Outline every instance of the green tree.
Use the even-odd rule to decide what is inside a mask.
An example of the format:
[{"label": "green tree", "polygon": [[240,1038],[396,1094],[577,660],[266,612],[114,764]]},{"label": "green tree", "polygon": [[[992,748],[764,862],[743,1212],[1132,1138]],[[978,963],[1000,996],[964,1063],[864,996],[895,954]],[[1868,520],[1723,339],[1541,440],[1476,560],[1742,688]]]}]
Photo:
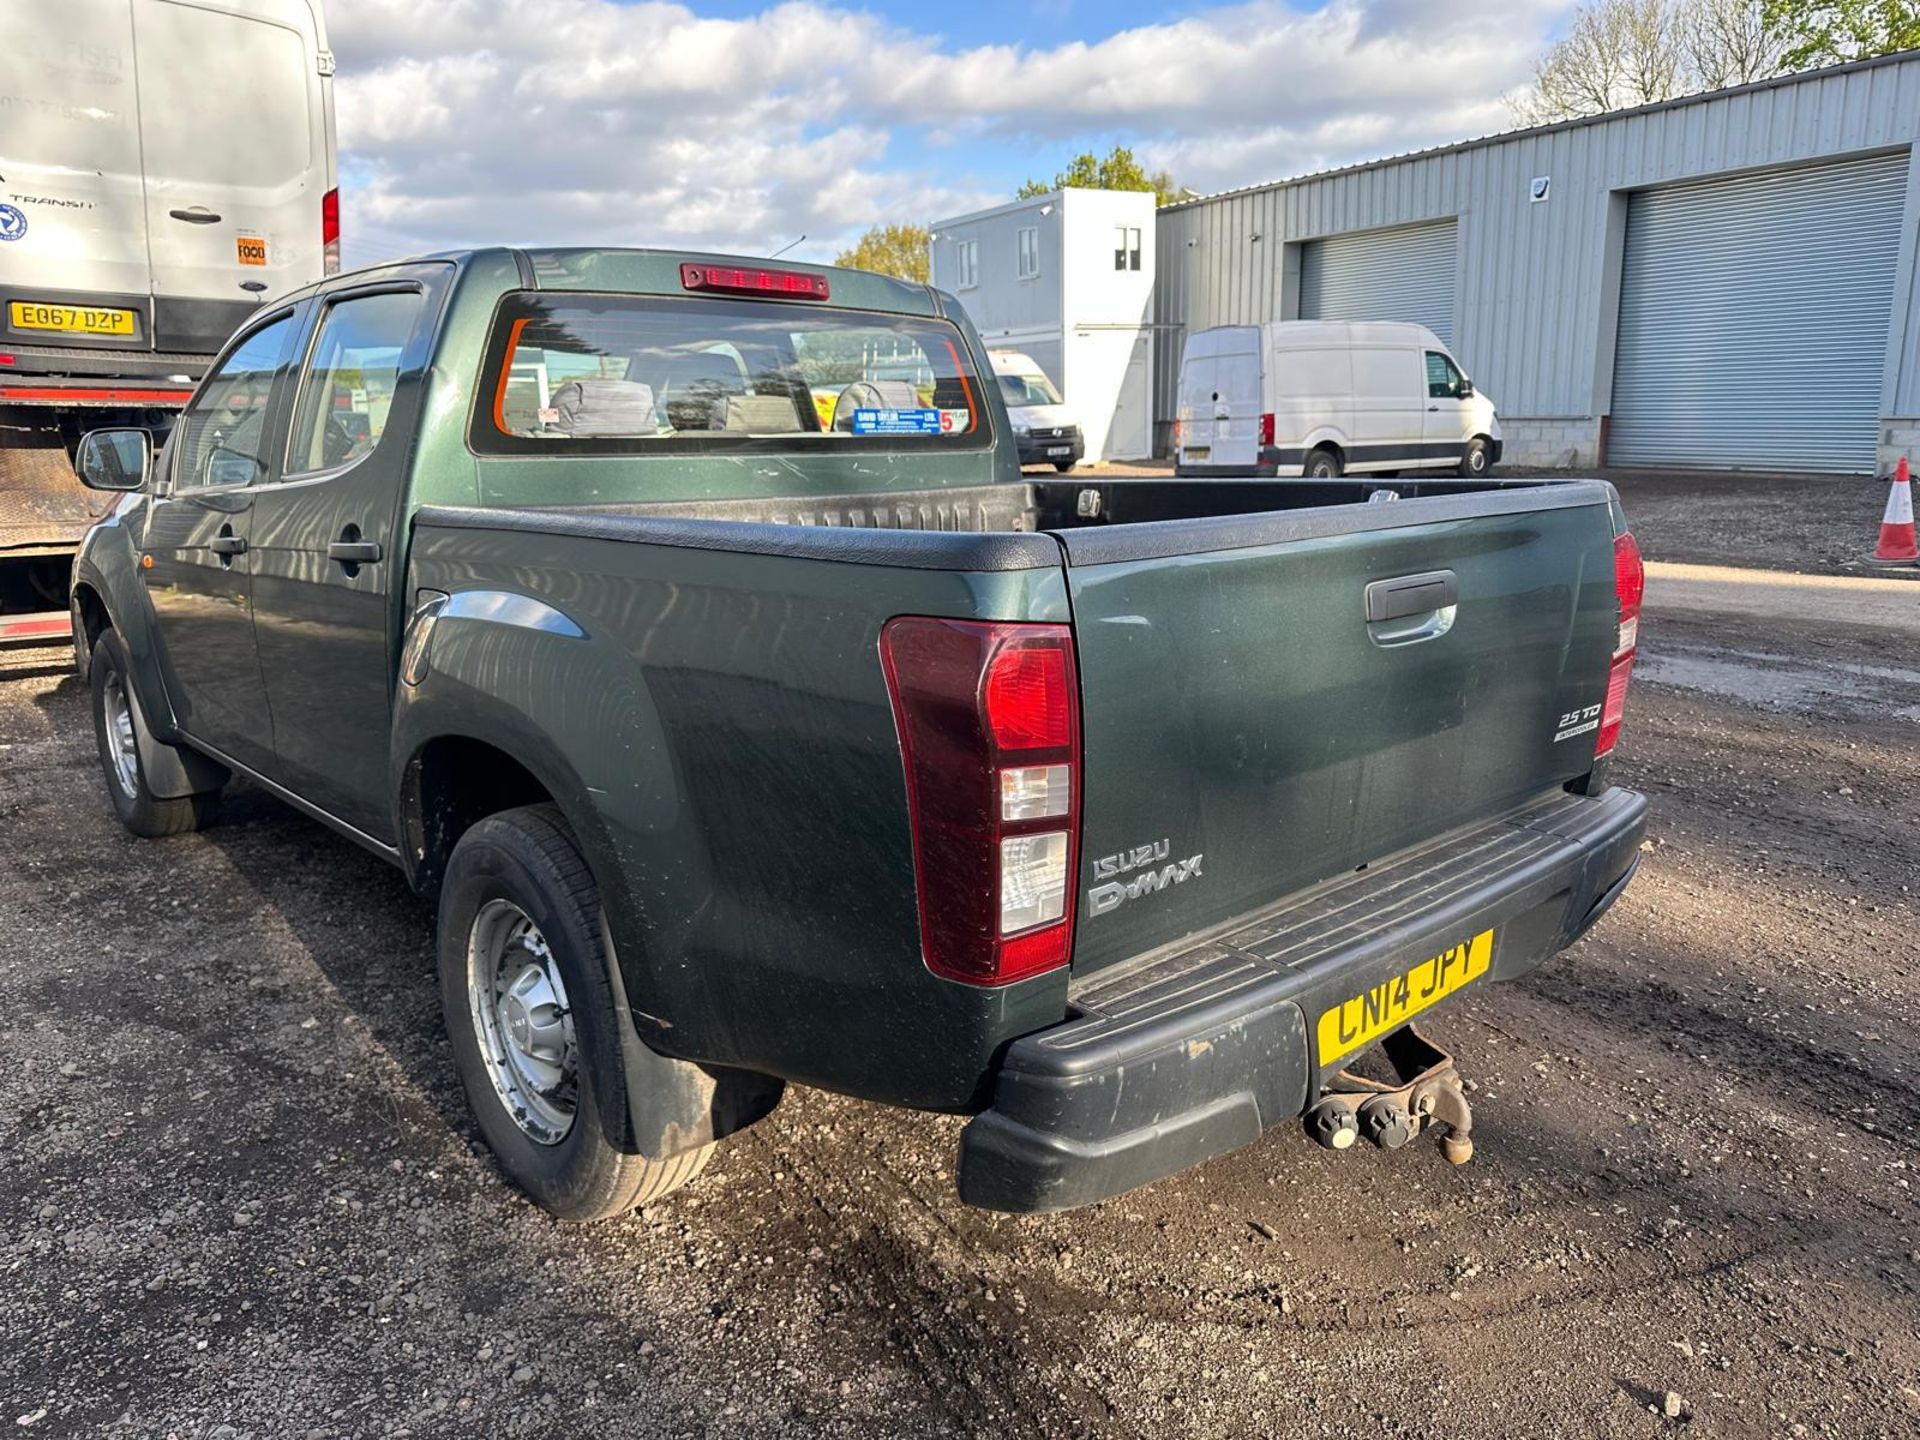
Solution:
[{"label": "green tree", "polygon": [[1768,25],[1782,36],[1785,69],[1798,70],[1863,59],[1905,49],[1920,48],[1920,0],[1832,0],[1828,3],[1810,3],[1806,0],[1765,0],[1764,11]]},{"label": "green tree", "polygon": [[1169,172],[1163,170],[1150,174],[1144,170],[1129,147],[1116,145],[1104,158],[1087,151],[1073,158],[1065,169],[1057,173],[1050,183],[1037,179],[1029,179],[1016,192],[1016,198],[1033,198],[1063,188],[1079,188],[1154,192],[1158,204],[1165,205],[1186,197],[1187,192],[1177,186]]},{"label": "green tree", "polygon": [[887,224],[871,227],[853,247],[840,253],[835,260],[836,265],[878,273],[921,284],[928,283],[930,230],[928,226],[911,224]]}]

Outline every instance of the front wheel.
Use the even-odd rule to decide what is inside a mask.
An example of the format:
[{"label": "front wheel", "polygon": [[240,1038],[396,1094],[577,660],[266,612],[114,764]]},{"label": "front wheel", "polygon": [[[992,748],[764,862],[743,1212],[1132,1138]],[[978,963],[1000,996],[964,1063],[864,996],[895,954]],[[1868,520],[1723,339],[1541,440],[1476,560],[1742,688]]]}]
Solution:
[{"label": "front wheel", "polygon": [[1075,462],[1071,461],[1062,461],[1058,462],[1053,462],[1056,471],[1063,474],[1071,471],[1075,466]]},{"label": "front wheel", "polygon": [[1458,473],[1465,478],[1481,478],[1489,474],[1493,466],[1491,445],[1485,438],[1476,437],[1468,442],[1458,466]]},{"label": "front wheel", "polygon": [[142,742],[158,747],[149,734],[133,686],[127,654],[116,632],[108,629],[101,634],[92,651],[89,674],[98,752],[111,805],[122,824],[132,833],[148,839],[192,832],[211,819],[218,791],[166,798],[153,793],[141,754]]},{"label": "front wheel", "polygon": [[1308,456],[1304,468],[1306,478],[1322,480],[1340,478],[1343,468],[1339,454],[1331,449],[1321,448],[1315,450]]},{"label": "front wheel", "polygon": [[594,1220],[618,1215],[680,1189],[703,1170],[714,1147],[709,1142],[657,1160],[638,1153],[630,1101],[631,1064],[618,1027],[629,1023],[613,992],[595,880],[558,811],[549,805],[509,810],[482,820],[462,835],[448,863],[440,897],[438,951],[443,1013],[466,1095],[484,1137],[509,1179],[552,1215],[565,1220]]}]

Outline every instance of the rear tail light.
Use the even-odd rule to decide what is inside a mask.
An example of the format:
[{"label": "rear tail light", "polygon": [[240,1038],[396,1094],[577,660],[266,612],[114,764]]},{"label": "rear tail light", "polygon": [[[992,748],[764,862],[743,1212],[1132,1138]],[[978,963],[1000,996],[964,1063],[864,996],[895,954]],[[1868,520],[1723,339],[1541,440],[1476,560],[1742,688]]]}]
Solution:
[{"label": "rear tail light", "polygon": [[335,187],[323,194],[321,206],[321,235],[323,246],[323,273],[329,275],[338,273],[341,267],[339,192]]},{"label": "rear tail light", "polygon": [[923,952],[927,967],[943,977],[983,985],[1005,984],[1063,966],[1070,956],[1074,912],[1072,884],[1079,834],[1079,731],[1077,674],[1071,630],[1061,625],[969,622],[928,617],[899,617],[884,626],[880,648],[905,766]]},{"label": "rear tail light", "polygon": [[1275,422],[1275,417],[1273,413],[1261,413],[1259,420],[1259,444],[1264,447],[1271,447],[1275,442],[1276,427]]},{"label": "rear tail light", "polygon": [[1644,595],[1645,575],[1642,555],[1633,534],[1623,531],[1614,538],[1614,566],[1618,617],[1616,639],[1595,750],[1596,759],[1609,754],[1616,745],[1622,725],[1633,663],[1637,652],[1638,628]]},{"label": "rear tail light", "polygon": [[1177,419],[1172,423],[1172,445],[1175,450],[1181,449],[1183,445],[1184,421]]}]

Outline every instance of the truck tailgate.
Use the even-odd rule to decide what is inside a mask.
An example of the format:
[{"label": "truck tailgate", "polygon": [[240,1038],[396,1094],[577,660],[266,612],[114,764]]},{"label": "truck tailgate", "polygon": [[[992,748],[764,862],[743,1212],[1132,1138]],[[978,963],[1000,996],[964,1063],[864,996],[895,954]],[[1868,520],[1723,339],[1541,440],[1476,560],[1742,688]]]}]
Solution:
[{"label": "truck tailgate", "polygon": [[1074,974],[1084,976],[1454,829],[1487,819],[1589,771],[1616,627],[1609,487],[1571,482],[1311,510],[1064,530],[1082,694],[1084,761],[1083,825]]}]

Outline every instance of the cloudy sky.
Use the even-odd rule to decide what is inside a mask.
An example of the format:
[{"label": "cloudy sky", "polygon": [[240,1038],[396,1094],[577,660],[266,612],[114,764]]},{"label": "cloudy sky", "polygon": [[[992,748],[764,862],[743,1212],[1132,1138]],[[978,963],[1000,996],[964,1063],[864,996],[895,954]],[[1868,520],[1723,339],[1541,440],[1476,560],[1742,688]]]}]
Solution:
[{"label": "cloudy sky", "polygon": [[860,9],[802,0],[765,6],[746,0],[637,0],[325,0],[334,51],[348,263],[474,242],[653,244],[765,254],[805,235],[793,255],[824,260],[874,222],[933,219],[1001,201],[1028,175],[1050,176],[1075,152],[1123,143],[1201,193],[1511,128],[1503,96],[1519,87],[1568,7],[1550,0],[1336,0],[1172,8],[1128,0],[972,0],[931,7],[881,0]]}]

